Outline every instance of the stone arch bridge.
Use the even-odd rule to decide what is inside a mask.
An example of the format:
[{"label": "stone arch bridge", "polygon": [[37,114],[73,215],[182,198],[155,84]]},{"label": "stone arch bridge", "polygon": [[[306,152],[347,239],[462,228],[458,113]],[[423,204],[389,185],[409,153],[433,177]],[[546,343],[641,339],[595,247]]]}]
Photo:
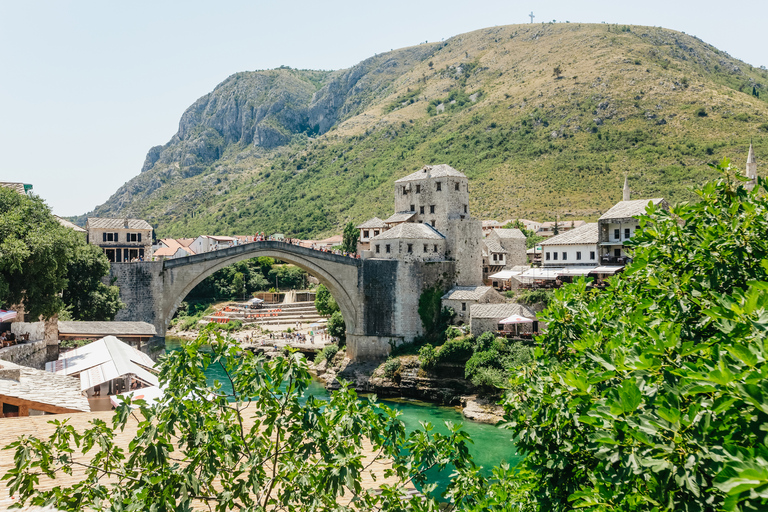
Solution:
[{"label": "stone arch bridge", "polygon": [[115,263],[111,265],[110,277],[120,288],[120,296],[126,307],[117,314],[116,320],[146,321],[154,325],[159,337],[164,337],[168,326],[178,307],[190,291],[204,279],[218,270],[246,259],[265,256],[296,265],[319,279],[329,290],[336,300],[345,319],[347,330],[347,355],[354,360],[384,357],[389,351],[391,342],[398,343],[409,340],[423,331],[417,311],[419,297],[424,288],[455,273],[454,263],[449,261],[424,263],[381,259],[355,259],[277,241],[262,241],[170,260],[149,262]]}]

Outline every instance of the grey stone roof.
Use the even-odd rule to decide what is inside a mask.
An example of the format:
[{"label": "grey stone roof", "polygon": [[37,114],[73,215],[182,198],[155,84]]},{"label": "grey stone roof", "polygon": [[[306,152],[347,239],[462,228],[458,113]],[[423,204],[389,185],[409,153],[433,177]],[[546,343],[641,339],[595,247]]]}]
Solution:
[{"label": "grey stone roof", "polygon": [[497,234],[501,239],[521,239],[525,240],[526,238],[520,229],[515,228],[507,229],[497,228],[492,231]]},{"label": "grey stone roof", "polygon": [[456,286],[446,293],[442,298],[444,300],[480,300],[487,293],[494,289],[490,286]]},{"label": "grey stone roof", "polygon": [[598,244],[598,223],[588,223],[550,238],[540,243],[541,246],[558,245],[585,244]]},{"label": "grey stone roof", "polygon": [[386,231],[371,239],[371,241],[398,239],[422,239],[441,240],[446,237],[429,224],[417,223],[402,223]]},{"label": "grey stone roof", "polygon": [[482,223],[482,227],[490,227],[499,226],[503,225],[498,221],[496,220],[483,220]]},{"label": "grey stone roof", "polygon": [[144,220],[140,219],[112,218],[98,218],[94,217],[87,219],[86,227],[90,229],[152,229],[152,226]]},{"label": "grey stone roof", "polygon": [[374,217],[357,226],[356,229],[366,229],[383,228],[387,227],[386,223],[378,217]]},{"label": "grey stone roof", "polygon": [[115,336],[125,335],[146,336],[152,336],[156,335],[156,330],[154,326],[146,322],[130,321],[58,321],[58,327],[59,333],[68,335],[77,334],[106,336],[110,335]]},{"label": "grey stone roof", "polygon": [[395,181],[395,183],[399,183],[411,181],[421,180],[429,178],[433,178],[448,177],[448,176],[466,178],[464,174],[446,164],[441,164],[433,166],[427,165],[420,170],[406,176]]},{"label": "grey stone roof", "polygon": [[662,198],[654,198],[650,199],[645,199],[625,201],[620,201],[599,218],[599,220],[619,219],[624,218],[636,217],[644,214],[647,206],[652,202],[655,206],[661,203],[665,200]]},{"label": "grey stone roof", "polygon": [[55,219],[63,226],[73,230],[77,232],[86,232],[86,230],[79,226],[69,221],[58,216],[54,215]]},{"label": "grey stone roof", "polygon": [[500,304],[474,304],[470,306],[470,317],[473,318],[503,319],[512,315],[518,315],[533,319],[537,318],[535,314],[531,309],[524,305],[515,303],[504,303]]},{"label": "grey stone roof", "polygon": [[507,252],[496,239],[491,238],[491,239],[486,238],[484,241],[487,248],[491,253],[507,253]]},{"label": "grey stone roof", "polygon": [[394,214],[382,222],[388,224],[406,222],[416,215],[414,211],[408,211],[406,212],[398,212]]},{"label": "grey stone roof", "polygon": [[[4,361],[0,361],[1,370],[0,375],[0,395],[3,395],[33,402],[80,411],[90,412],[90,406],[88,400],[81,392],[80,379],[68,376],[60,375]],[[18,381],[14,378],[7,378],[13,373],[18,376]]]}]

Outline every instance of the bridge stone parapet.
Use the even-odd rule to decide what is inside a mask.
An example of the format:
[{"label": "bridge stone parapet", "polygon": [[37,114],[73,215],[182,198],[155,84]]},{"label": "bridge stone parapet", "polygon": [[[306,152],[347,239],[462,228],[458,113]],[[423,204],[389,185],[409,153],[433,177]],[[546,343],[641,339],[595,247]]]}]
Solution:
[{"label": "bridge stone parapet", "polygon": [[423,332],[418,312],[418,301],[422,291],[438,281],[450,286],[456,279],[455,261],[425,262],[406,262],[395,260],[371,259],[361,260],[276,241],[263,241],[161,262],[112,263],[110,277],[120,288],[121,299],[127,306],[117,314],[116,320],[138,320],[152,323],[160,336],[164,336],[170,322],[180,304],[191,290],[205,278],[219,270],[242,260],[264,256],[291,263],[305,270],[326,286],[337,301],[346,323],[348,356],[355,360],[385,358],[393,344],[409,341]]}]

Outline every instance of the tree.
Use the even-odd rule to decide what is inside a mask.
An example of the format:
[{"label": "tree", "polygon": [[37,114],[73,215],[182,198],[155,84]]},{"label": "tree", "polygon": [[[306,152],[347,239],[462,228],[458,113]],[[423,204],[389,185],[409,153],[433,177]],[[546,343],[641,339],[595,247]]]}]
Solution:
[{"label": "tree", "polygon": [[556,65],[558,66],[555,66],[553,72],[553,76],[554,76],[559,79],[560,78],[562,74],[562,70],[560,65]]},{"label": "tree", "polygon": [[109,274],[110,265],[102,249],[80,239],[73,249],[67,268],[67,285],[63,292],[62,297],[73,319],[89,321],[112,321],[116,314],[124,305],[120,300],[118,287],[104,284],[101,279]]},{"label": "tree", "polygon": [[60,294],[67,284],[68,263],[78,241],[76,233],[60,225],[42,200],[36,197],[27,197],[5,187],[0,187],[0,302],[5,307],[22,303],[30,318],[35,319],[41,316],[49,318],[58,313],[65,305]]},{"label": "tree", "polygon": [[336,310],[331,316],[328,321],[327,325],[328,333],[331,336],[339,339],[341,345],[344,345],[346,341],[346,325],[341,312]]},{"label": "tree", "polygon": [[340,310],[337,303],[325,285],[321,284],[316,288],[315,303],[315,307],[320,314],[324,316],[329,316]]},{"label": "tree", "polygon": [[526,248],[529,249],[533,248],[546,238],[538,235],[531,229],[527,229],[524,223],[518,219],[505,225],[504,228],[509,228],[510,229],[515,228],[520,230],[526,237]]},{"label": "tree", "polygon": [[768,350],[765,343],[768,320],[768,209],[765,180],[750,193],[741,184],[744,180],[724,161],[717,167],[723,177],[702,186],[698,203],[677,205],[669,212],[649,206],[632,241],[633,262],[601,292],[582,279],[559,290],[541,318],[549,327],[539,340],[534,362],[519,372],[505,405],[512,434],[525,458],[520,468],[526,474],[527,495],[519,500],[520,505],[535,510],[561,511],[582,508],[595,511],[622,510],[765,510],[767,506],[768,474],[764,466],[768,451],[764,429],[768,421]]},{"label": "tree", "polygon": [[350,221],[347,224],[344,229],[343,234],[342,251],[346,252],[353,253],[357,251],[357,244],[359,236],[359,230],[355,228],[354,223]]},{"label": "tree", "polygon": [[[208,327],[196,341],[162,358],[159,378],[167,399],[151,406],[144,401],[127,399],[117,408],[110,424],[95,418],[88,429],[79,433],[65,420],[57,424],[54,434],[43,440],[25,434],[8,447],[15,450],[15,466],[4,475],[9,490],[21,503],[50,504],[61,510],[189,510],[194,505],[224,510],[339,510],[339,498],[349,499],[349,510],[404,510],[437,511],[442,509],[434,494],[435,484],[427,484],[427,470],[455,465],[456,473],[447,495],[457,510],[487,509],[486,502],[502,503],[507,485],[490,485],[478,473],[467,452],[467,435],[451,424],[449,436],[434,433],[429,425],[408,435],[394,411],[369,399],[361,399],[345,384],[326,401],[303,396],[311,379],[305,359],[296,352],[269,360],[245,350]],[[377,482],[376,489],[365,489],[361,481],[376,461],[390,467],[388,484]],[[73,471],[85,471],[81,481],[60,484],[49,491],[37,488],[39,476],[53,478]],[[116,447],[113,432],[138,421],[137,432],[127,451]],[[208,386],[204,370],[210,365],[221,365],[228,379]],[[408,496],[406,489],[412,482],[421,485],[425,496]],[[498,481],[511,476],[499,469]]]}]

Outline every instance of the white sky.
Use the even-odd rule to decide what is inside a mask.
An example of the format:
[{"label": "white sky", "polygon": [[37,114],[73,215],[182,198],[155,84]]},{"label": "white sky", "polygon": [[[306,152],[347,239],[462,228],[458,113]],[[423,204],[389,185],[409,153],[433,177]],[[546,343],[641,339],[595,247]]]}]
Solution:
[{"label": "white sky", "polygon": [[316,1],[143,1],[0,0],[0,181],[22,181],[33,184],[35,193],[43,197],[59,216],[79,215],[104,202],[118,187],[140,172],[148,148],[167,142],[176,131],[181,114],[192,103],[234,72],[288,66],[296,68],[337,69],[348,67],[374,54],[491,26],[530,22],[527,14],[533,11],[537,21],[599,22],[662,26],[690,33],[752,65],[768,65],[763,37],[768,8],[766,0],[698,1],[645,0],[641,2],[552,0],[548,1],[444,0],[371,2],[335,0]]}]

